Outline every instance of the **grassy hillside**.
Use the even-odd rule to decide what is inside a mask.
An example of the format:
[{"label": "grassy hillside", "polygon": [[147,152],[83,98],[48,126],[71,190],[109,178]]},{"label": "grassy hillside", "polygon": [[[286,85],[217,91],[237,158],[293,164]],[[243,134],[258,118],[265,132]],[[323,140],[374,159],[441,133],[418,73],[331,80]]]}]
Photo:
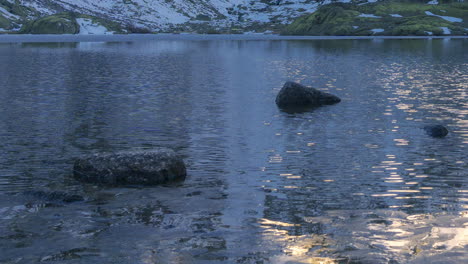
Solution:
[{"label": "grassy hillside", "polygon": [[[175,24],[166,28],[164,32],[189,32],[211,34],[216,33],[239,34],[246,32],[280,32],[284,35],[347,35],[354,36],[389,35],[420,35],[468,35],[468,3],[450,2],[436,5],[432,5],[414,0],[399,0],[403,2],[384,0],[369,4],[359,0],[353,0],[351,4],[338,3],[322,6],[316,12],[300,17],[294,22],[285,26],[285,18],[290,13],[283,13],[279,14],[269,22],[259,22],[243,24],[231,22],[227,24],[211,23],[215,18],[200,14],[185,24]],[[148,33],[161,30],[154,27],[145,28],[144,24],[113,20],[112,15],[96,17],[82,14],[76,11],[68,12],[53,1],[46,2],[52,7],[53,12],[45,13],[40,13],[32,7],[24,6],[25,1],[0,0],[0,33],[51,34],[76,34],[80,32],[80,22],[82,32],[86,32],[86,25],[75,19],[83,18],[92,21],[93,25],[102,26],[115,33]],[[274,7],[278,6],[278,1],[261,0],[261,2]],[[237,12],[245,12],[242,16],[249,16],[248,9],[238,8]],[[51,13],[57,13],[49,16],[43,16]],[[266,11],[262,9],[255,14]],[[286,7],[288,2],[282,2]],[[316,1],[310,0],[309,4]],[[305,8],[300,12],[306,12]]]},{"label": "grassy hillside", "polygon": [[80,32],[80,27],[76,19],[79,18],[89,19],[94,24],[103,26],[109,30],[118,33],[124,33],[121,24],[106,19],[73,12],[64,12],[48,16],[41,16],[39,12],[32,8],[22,5],[22,1],[16,1],[0,0],[0,7],[3,12],[0,12],[0,33],[13,33],[36,34],[76,34]]},{"label": "grassy hillside", "polygon": [[24,24],[19,33],[30,34],[76,34],[80,33],[80,27],[76,19],[79,18],[84,18],[88,19],[94,23],[98,25],[102,25],[109,30],[117,33],[121,33],[122,29],[120,25],[116,23],[103,19],[87,15],[86,15],[67,12],[54,15],[44,17],[34,20],[28,22]]},{"label": "grassy hillside", "polygon": [[393,2],[385,1],[376,3],[361,5],[340,3],[323,6],[313,13],[300,18],[291,24],[285,27],[282,34],[287,35],[354,35],[358,36],[379,35],[468,35],[468,3],[451,3],[436,5],[431,5],[419,3],[397,2]]},{"label": "grassy hillside", "polygon": [[0,0],[0,8],[5,11],[9,14],[8,16],[0,12],[0,32],[5,31],[13,31],[19,28],[23,20],[25,20],[31,16],[37,15],[36,11],[25,6],[21,5],[19,1],[12,1],[12,2],[5,0]]},{"label": "grassy hillside", "polygon": [[24,25],[20,32],[20,33],[33,34],[75,34],[79,33],[80,29],[79,25],[76,21],[75,15],[70,13],[65,13],[56,15],[44,17],[30,22]]}]

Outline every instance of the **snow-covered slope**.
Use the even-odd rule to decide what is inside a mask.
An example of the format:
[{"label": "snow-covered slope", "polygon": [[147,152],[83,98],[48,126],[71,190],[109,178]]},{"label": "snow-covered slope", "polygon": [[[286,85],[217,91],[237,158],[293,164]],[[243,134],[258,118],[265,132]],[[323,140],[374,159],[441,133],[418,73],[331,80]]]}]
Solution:
[{"label": "snow-covered slope", "polygon": [[101,25],[94,23],[91,19],[81,18],[77,18],[76,20],[80,28],[79,34],[82,35],[104,35],[113,34],[113,32],[111,32],[105,27]]},{"label": "snow-covered slope", "polygon": [[[211,32],[228,32],[235,33],[241,31],[257,31],[278,30],[283,26],[292,22],[302,15],[312,13],[322,5],[338,2],[348,3],[352,2],[358,5],[377,2],[379,0],[0,0],[0,27],[7,31],[19,30],[20,25],[44,16],[66,12],[74,12],[73,17],[94,19],[95,18],[101,22],[115,22],[129,32],[149,32],[183,31],[207,33]],[[83,21],[77,21],[83,32],[101,32],[103,28],[88,30],[89,25],[84,26]],[[459,22],[458,18],[433,14],[428,11],[427,16],[437,16],[446,20]],[[114,27],[108,31],[122,32]],[[437,5],[438,1],[430,1],[431,5]],[[362,14],[361,17],[369,16],[369,14]],[[99,23],[95,26],[100,27]]]},{"label": "snow-covered slope", "polygon": [[[218,27],[226,27],[235,25],[246,26],[257,23],[288,23],[302,14],[313,12],[319,5],[330,0],[204,0],[86,0],[20,0],[21,4],[36,10],[42,15],[48,15],[63,11],[71,11],[105,18],[125,24],[148,28],[152,30],[164,30],[177,25],[183,24],[187,25],[206,24]],[[15,0],[3,0],[13,2]],[[351,0],[345,0],[342,2],[348,2]]]}]

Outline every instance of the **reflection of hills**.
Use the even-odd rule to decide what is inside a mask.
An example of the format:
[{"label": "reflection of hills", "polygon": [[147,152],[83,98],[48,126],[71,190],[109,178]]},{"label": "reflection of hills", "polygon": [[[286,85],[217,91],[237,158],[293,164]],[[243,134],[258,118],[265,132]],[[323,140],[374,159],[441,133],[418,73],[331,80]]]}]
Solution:
[{"label": "reflection of hills", "polygon": [[[79,141],[90,142],[92,148],[97,147],[101,150],[111,150],[106,148],[124,149],[135,147],[148,147],[164,145],[168,146],[187,147],[188,140],[187,117],[190,116],[191,106],[186,96],[191,86],[189,74],[193,65],[181,62],[180,58],[185,56],[187,51],[182,50],[171,56],[156,52],[152,53],[151,49],[146,53],[138,53],[141,47],[126,45],[124,49],[113,49],[96,51],[88,51],[78,52],[69,60],[70,72],[66,81],[69,94],[67,100],[68,111],[70,119],[74,121],[74,126],[81,131],[71,131],[68,135],[76,141],[75,146],[80,146]],[[107,141],[107,144],[94,145],[94,143]]]}]

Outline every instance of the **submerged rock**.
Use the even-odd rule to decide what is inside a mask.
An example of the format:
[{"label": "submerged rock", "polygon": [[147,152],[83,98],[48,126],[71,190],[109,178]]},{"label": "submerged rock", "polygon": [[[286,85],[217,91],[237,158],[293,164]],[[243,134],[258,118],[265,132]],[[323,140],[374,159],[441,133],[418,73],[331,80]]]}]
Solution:
[{"label": "submerged rock", "polygon": [[129,184],[154,185],[179,180],[185,179],[186,175],[186,168],[183,161],[173,150],[166,148],[160,148],[150,151],[137,151],[110,153],[96,154],[76,160],[73,169],[75,178],[80,181],[94,183],[109,185],[125,185]]},{"label": "submerged rock", "polygon": [[334,95],[320,91],[314,88],[309,87],[293,82],[288,81],[284,85],[278,94],[276,98],[276,103],[278,107],[287,109],[288,108],[313,107],[318,107],[324,105],[330,105],[335,104],[340,102],[342,100],[340,98]]},{"label": "submerged rock", "polygon": [[69,203],[81,201],[85,201],[84,200],[83,196],[59,191],[53,191],[33,190],[29,190],[31,191],[26,191],[25,190],[24,195],[30,196],[35,198],[35,199],[48,201],[51,202],[60,202]]},{"label": "submerged rock", "polygon": [[429,126],[425,126],[424,129],[428,135],[433,137],[442,138],[446,136],[449,132],[447,128],[445,126],[441,125],[427,125]]}]

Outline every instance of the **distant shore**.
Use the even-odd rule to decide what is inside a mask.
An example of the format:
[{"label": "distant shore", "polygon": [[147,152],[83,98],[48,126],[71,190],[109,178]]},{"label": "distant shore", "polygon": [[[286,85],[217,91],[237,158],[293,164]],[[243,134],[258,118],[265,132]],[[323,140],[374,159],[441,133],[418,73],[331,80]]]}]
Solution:
[{"label": "distant shore", "polygon": [[468,39],[468,36],[286,36],[270,34],[261,34],[256,33],[252,34],[232,34],[228,35],[224,34],[179,34],[162,33],[158,34],[127,34],[105,35],[40,35],[8,34],[0,35],[0,43],[17,43],[40,42],[114,42],[137,41],[160,40],[192,40],[196,41],[203,40],[349,40],[372,39]]}]

